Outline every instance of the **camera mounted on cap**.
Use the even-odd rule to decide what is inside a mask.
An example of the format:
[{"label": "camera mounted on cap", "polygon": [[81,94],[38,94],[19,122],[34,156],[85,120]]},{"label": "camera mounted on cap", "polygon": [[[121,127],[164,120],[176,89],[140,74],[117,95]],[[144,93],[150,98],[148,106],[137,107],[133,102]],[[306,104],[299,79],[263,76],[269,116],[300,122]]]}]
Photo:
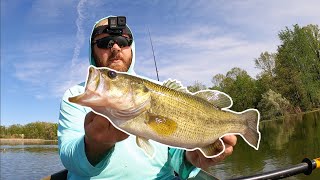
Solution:
[{"label": "camera mounted on cap", "polygon": [[126,25],[126,17],[124,16],[117,16],[115,17],[108,17],[108,25],[103,25],[96,27],[93,31],[92,35],[92,39],[98,35],[100,34],[107,33],[111,35],[122,36],[123,34],[127,34],[131,37],[131,33],[129,29]]},{"label": "camera mounted on cap", "polygon": [[109,17],[108,20],[109,29],[114,31],[115,33],[119,32],[116,30],[120,30],[120,31],[125,29],[126,27],[126,17],[124,16],[119,16],[115,17]]}]

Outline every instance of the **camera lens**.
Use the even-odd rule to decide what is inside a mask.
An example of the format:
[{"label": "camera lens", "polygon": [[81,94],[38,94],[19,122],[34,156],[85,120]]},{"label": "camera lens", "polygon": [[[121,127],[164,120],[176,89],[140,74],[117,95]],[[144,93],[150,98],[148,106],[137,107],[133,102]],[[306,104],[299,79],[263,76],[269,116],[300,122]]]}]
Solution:
[{"label": "camera lens", "polygon": [[124,16],[118,16],[118,25],[121,26],[125,26],[126,24],[126,17]]}]

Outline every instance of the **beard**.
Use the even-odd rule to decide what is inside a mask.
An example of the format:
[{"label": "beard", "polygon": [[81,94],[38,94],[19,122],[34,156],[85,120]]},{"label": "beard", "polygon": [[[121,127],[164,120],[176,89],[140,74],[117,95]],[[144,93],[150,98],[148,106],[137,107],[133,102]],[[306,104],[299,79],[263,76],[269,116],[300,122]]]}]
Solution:
[{"label": "beard", "polygon": [[[114,51],[108,56],[107,60],[104,60],[100,59],[94,52],[93,54],[97,67],[107,67],[113,69],[117,71],[123,72],[127,72],[130,67],[130,66],[132,62],[132,51],[131,53],[131,57],[127,60],[126,60],[121,56],[119,52],[115,51]],[[120,62],[116,62],[115,64],[114,60],[116,60],[116,59],[122,61]]]}]

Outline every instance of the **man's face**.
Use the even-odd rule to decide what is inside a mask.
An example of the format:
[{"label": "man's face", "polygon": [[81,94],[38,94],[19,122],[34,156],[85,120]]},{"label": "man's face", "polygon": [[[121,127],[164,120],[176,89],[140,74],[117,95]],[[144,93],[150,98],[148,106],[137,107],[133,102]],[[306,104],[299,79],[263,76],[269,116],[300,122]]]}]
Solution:
[{"label": "man's face", "polygon": [[[118,71],[124,72],[128,71],[132,61],[132,50],[130,46],[123,47],[121,48],[115,43],[111,48],[105,49],[98,48],[96,44],[94,44],[92,51],[94,56],[97,67],[108,67]],[[94,41],[95,41],[110,35],[108,34],[101,34],[96,36],[93,40]]]}]

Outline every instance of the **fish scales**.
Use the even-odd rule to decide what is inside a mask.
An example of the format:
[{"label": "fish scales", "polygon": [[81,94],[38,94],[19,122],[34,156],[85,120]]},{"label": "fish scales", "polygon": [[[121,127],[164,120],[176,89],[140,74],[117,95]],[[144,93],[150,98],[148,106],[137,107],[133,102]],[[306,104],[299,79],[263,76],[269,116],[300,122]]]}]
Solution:
[{"label": "fish scales", "polygon": [[[177,123],[177,129],[170,135],[168,135],[164,132],[157,132],[154,138],[158,139],[160,134],[160,139],[171,145],[178,145],[187,146],[188,148],[192,148],[213,142],[219,137],[230,130],[235,122],[242,124],[236,116],[230,113],[217,110],[212,110],[213,106],[210,104],[184,93],[175,91],[161,86],[154,85],[147,86],[151,91],[151,104],[149,112],[156,115],[165,115],[170,119]],[[132,122],[135,121],[140,123],[145,120],[146,113],[131,120]],[[134,131],[138,125],[128,125],[128,123],[124,129],[130,131]],[[149,130],[150,135],[154,134],[153,129],[146,125],[144,133]],[[226,121],[221,117],[229,116],[235,120]],[[143,118],[139,121],[137,121],[138,118]]]},{"label": "fish scales", "polygon": [[223,146],[223,150],[219,153],[215,152],[216,147],[224,145],[220,139],[220,144],[215,141],[227,133],[233,133],[240,134],[248,144],[257,150],[259,146],[260,138],[260,133],[258,128],[260,115],[258,111],[254,109],[248,109],[240,113],[229,110],[232,104],[232,100],[228,95],[218,91],[207,90],[203,91],[199,91],[193,94],[184,91],[182,86],[177,83],[172,81],[164,86],[159,85],[145,79],[125,73],[117,72],[108,68],[98,68],[90,66],[84,94],[69,98],[70,102],[90,107],[96,112],[108,118],[116,128],[133,135],[137,136],[137,145],[142,148],[147,155],[154,155],[154,150],[148,140],[151,139],[171,146],[189,150],[194,149],[199,149],[205,156],[209,158],[217,156],[223,152],[225,147]]}]

